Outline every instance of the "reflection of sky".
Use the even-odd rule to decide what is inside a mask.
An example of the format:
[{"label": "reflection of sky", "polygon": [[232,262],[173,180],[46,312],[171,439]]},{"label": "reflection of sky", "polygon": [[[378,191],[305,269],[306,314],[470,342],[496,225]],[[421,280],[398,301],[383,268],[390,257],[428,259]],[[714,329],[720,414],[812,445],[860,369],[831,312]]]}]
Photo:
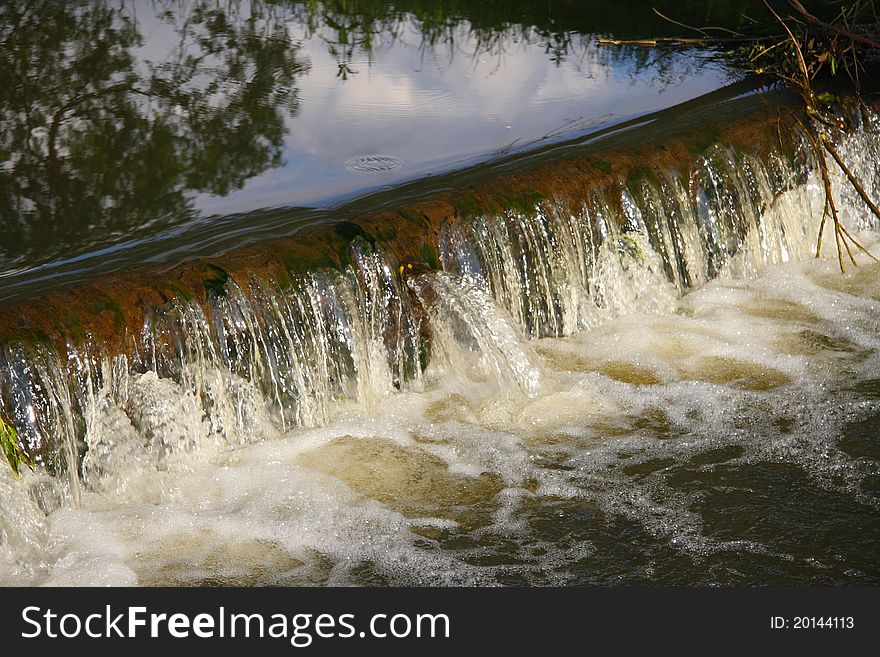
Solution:
[{"label": "reflection of sky", "polygon": [[[279,107],[286,120],[282,166],[267,169],[224,198],[201,193],[191,202],[199,212],[190,212],[189,198],[179,212],[142,224],[137,210],[119,226],[99,224],[84,230],[79,241],[55,251],[36,242],[32,266],[0,270],[0,302],[12,291],[47,289],[64,281],[82,280],[138,262],[166,262],[199,253],[214,253],[286,232],[304,216],[309,221],[327,218],[287,212],[235,215],[265,208],[300,206],[323,207],[383,187],[472,164],[555,140],[568,139],[701,96],[729,82],[729,73],[700,54],[642,48],[597,47],[594,37],[569,34],[565,60],[557,65],[552,47],[533,31],[513,25],[505,34],[483,32],[493,45],[480,47],[467,22],[447,29],[452,38],[430,48],[412,20],[394,27],[394,34],[375,34],[370,57],[356,47],[349,62],[350,76],[343,81],[333,49],[339,35],[328,30],[306,33],[304,3],[274,4],[252,23],[248,1],[219,3],[237,31],[253,28],[258,35],[287,29],[298,48],[296,59],[305,66],[294,82],[300,107],[293,117]],[[149,87],[151,75],[188,78],[188,62],[196,68],[180,89],[182,96],[196,88],[213,94],[207,101],[221,108],[231,99],[226,95],[239,82],[222,79],[231,53],[222,49],[225,35],[214,35],[222,51],[209,56],[207,19],[194,13],[194,4],[177,0],[120,0],[123,15],[133,18],[144,41],[133,50],[139,86]],[[403,163],[391,171],[368,172],[346,169],[346,161],[367,155],[388,155]],[[165,120],[168,98],[133,94],[145,116],[156,110],[156,120]],[[199,148],[184,137],[182,147]],[[171,170],[167,181],[181,185]],[[125,184],[127,172],[121,171],[119,181]],[[261,160],[255,170],[270,164]]]},{"label": "reflection of sky", "polygon": [[[422,47],[419,30],[409,23],[396,39],[378,37],[371,58],[356,51],[349,66],[356,73],[344,81],[338,77],[338,64],[320,33],[308,35],[294,22],[288,28],[312,67],[298,82],[301,102],[298,114],[288,120],[289,132],[284,145],[284,165],[251,179],[243,189],[223,198],[201,195],[196,206],[209,213],[227,213],[281,205],[318,205],[382,186],[386,186],[562,136],[574,136],[604,125],[690,100],[722,86],[727,76],[717,65],[695,66],[695,54],[666,53],[653,64],[637,68],[633,58],[621,57],[614,47],[597,46],[593,40],[575,36],[573,52],[557,67],[539,40],[506,38],[490,52],[476,53],[477,45],[466,24],[457,28],[454,47],[442,43],[432,49]],[[391,155],[403,160],[405,165],[390,171],[368,173],[348,170],[344,164],[353,157],[372,154]],[[648,61],[659,56],[657,51],[641,51]]]}]

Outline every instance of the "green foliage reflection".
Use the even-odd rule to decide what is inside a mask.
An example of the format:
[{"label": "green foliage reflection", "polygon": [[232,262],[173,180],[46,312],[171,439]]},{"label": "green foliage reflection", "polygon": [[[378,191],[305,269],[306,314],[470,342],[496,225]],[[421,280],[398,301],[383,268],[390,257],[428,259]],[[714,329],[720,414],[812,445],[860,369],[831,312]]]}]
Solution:
[{"label": "green foliage reflection", "polygon": [[236,3],[222,8],[209,1],[174,6],[160,13],[161,29],[173,31],[176,41],[173,51],[158,63],[137,50],[145,43],[133,8],[98,1],[58,2],[46,0],[29,3],[8,3],[0,8],[0,195],[0,260],[6,269],[18,262],[44,260],[64,252],[69,245],[112,240],[150,230],[190,212],[193,192],[225,194],[261,172],[280,163],[286,117],[297,111],[296,77],[306,70],[282,20],[263,7],[254,4],[245,16]]}]

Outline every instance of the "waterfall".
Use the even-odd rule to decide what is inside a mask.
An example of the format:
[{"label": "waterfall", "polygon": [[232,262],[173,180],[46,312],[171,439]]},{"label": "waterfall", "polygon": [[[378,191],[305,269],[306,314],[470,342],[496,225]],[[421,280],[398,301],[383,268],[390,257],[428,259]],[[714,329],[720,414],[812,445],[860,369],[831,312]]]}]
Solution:
[{"label": "waterfall", "polygon": [[[574,335],[630,312],[668,312],[682,295],[717,277],[751,277],[767,265],[812,257],[823,204],[822,185],[805,146],[793,154],[777,147],[764,158],[717,143],[696,156],[685,171],[637,169],[610,185],[596,186],[587,198],[545,197],[529,208],[505,208],[443,223],[434,246],[440,266],[403,267],[381,241],[355,237],[348,244],[348,264],[338,269],[319,267],[287,280],[214,266],[201,298],[183,293],[146,312],[138,329],[120,325],[116,350],[88,331],[61,330],[61,338],[23,327],[17,336],[0,344],[0,418],[15,428],[22,447],[57,480],[57,491],[39,498],[42,505],[77,503],[82,490],[119,489],[118,471],[164,469],[176,455],[211,445],[225,447],[265,440],[292,428],[322,425],[352,405],[368,410],[402,390],[418,390],[438,375],[481,381],[531,397],[541,388],[541,375],[529,339]],[[880,120],[869,113],[837,147],[872,196],[880,196]],[[840,175],[834,181],[844,220],[854,231],[875,228],[874,218]],[[0,479],[6,500],[14,483],[6,472]],[[20,542],[35,528],[21,530]]]},{"label": "waterfall", "polygon": [[[768,264],[804,259],[814,254],[821,203],[820,184],[813,173],[796,167],[779,153],[773,153],[767,162],[716,144],[698,159],[686,176],[678,176],[670,171],[651,172],[650,176],[620,181],[616,189],[600,191],[573,208],[570,202],[547,201],[528,213],[512,209],[498,216],[483,216],[471,224],[450,226],[441,236],[440,250],[444,269],[488,291],[510,314],[527,338],[568,336],[637,308],[642,311],[666,311],[680,295],[718,276],[735,277],[752,276]],[[872,127],[842,145],[861,175],[876,186],[877,139]],[[836,187],[844,196],[849,218],[861,230],[872,224],[868,213],[841,176]]]}]

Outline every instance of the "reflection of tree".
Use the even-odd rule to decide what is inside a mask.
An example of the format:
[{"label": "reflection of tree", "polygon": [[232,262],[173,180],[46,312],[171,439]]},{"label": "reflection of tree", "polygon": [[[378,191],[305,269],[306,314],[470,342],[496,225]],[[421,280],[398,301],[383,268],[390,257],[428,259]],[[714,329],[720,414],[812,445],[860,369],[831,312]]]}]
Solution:
[{"label": "reflection of tree", "polygon": [[240,17],[236,4],[222,9],[213,2],[193,2],[185,12],[177,2],[168,10],[154,4],[166,27],[178,33],[179,45],[167,61],[138,61],[137,49],[143,42],[135,12],[121,5],[89,0],[63,3],[44,1],[0,4],[0,179],[0,261],[5,269],[20,262],[34,263],[107,242],[178,220],[192,212],[190,199],[197,191],[223,195],[261,172],[280,163],[286,115],[297,111],[295,77],[304,70],[283,22],[259,7]]},{"label": "reflection of tree", "polygon": [[290,2],[293,18],[305,27],[307,36],[314,36],[324,41],[330,54],[336,60],[338,69],[337,77],[344,81],[359,71],[352,68],[352,62],[356,53],[363,53],[371,59],[377,40],[381,39],[388,45],[400,36],[405,14],[388,3],[374,0],[351,0],[321,2],[312,0],[301,3]]},{"label": "reflection of tree", "polygon": [[[355,55],[371,53],[415,30],[423,48],[448,47],[475,59],[487,55],[498,60],[522,42],[542,46],[553,62],[572,61],[588,75],[609,70],[608,62],[629,71],[652,65],[659,84],[690,72],[685,57],[671,56],[658,62],[656,52],[646,49],[596,48],[592,34],[644,36],[676,28],[648,11],[652,3],[686,21],[704,25],[710,18],[704,3],[693,0],[656,0],[635,13],[629,3],[610,3],[605,0],[544,0],[535,3],[512,0],[324,0],[73,0],[33,0],[29,2],[0,2],[0,271],[68,256],[182,223],[195,214],[192,200],[197,193],[225,194],[242,186],[248,179],[280,163],[287,116],[297,111],[295,80],[305,69],[288,34],[286,20],[304,25],[307,33],[324,39],[339,65],[338,76],[342,81],[356,72],[351,65]],[[743,3],[720,0],[711,4],[718,22],[730,25]],[[157,60],[154,44],[175,44]]]},{"label": "reflection of tree", "polygon": [[469,54],[475,59],[483,55],[500,56],[514,43],[525,42],[542,47],[557,66],[572,56],[579,56],[595,34],[637,38],[678,35],[683,29],[661,18],[652,11],[652,7],[696,25],[716,24],[736,28],[749,21],[745,15],[765,11],[762,0],[718,0],[708,3],[703,0],[646,0],[640,3],[599,0],[543,0],[539,3],[511,0],[397,0],[392,3],[382,0],[308,0],[301,2],[288,0],[297,21],[306,26],[310,34],[319,34],[326,42],[340,69],[340,77],[344,79],[350,74],[353,55],[359,50],[370,57],[380,42],[400,37],[406,22],[415,24],[425,49],[441,44],[456,47],[463,26],[474,48]]}]

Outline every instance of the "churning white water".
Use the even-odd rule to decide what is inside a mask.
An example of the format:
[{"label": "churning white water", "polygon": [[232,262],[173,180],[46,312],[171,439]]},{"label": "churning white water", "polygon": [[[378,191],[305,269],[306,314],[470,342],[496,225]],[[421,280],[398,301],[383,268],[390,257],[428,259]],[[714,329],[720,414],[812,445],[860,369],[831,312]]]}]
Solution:
[{"label": "churning white water", "polygon": [[[880,404],[880,266],[864,257],[841,275],[829,230],[822,260],[812,259],[823,194],[814,174],[781,191],[760,163],[718,150],[692,176],[696,189],[671,177],[657,186],[621,192],[625,221],[612,221],[598,198],[582,209],[488,218],[467,229],[450,227],[441,240],[444,270],[400,280],[378,253],[358,250],[357,271],[314,275],[293,294],[255,285],[247,294],[232,285],[210,318],[192,305],[176,317],[174,367],[157,347],[140,369],[123,356],[93,358],[94,382],[80,388],[86,450],[79,472],[67,476],[0,470],[0,584],[389,584],[878,582],[873,552],[878,536],[880,462],[870,448]],[[868,128],[840,147],[871,188],[879,190],[876,135]],[[839,179],[844,219],[876,255],[880,253],[870,214]],[[411,303],[425,307],[431,328],[430,360],[420,362]],[[61,433],[74,403],[53,391],[48,416]],[[853,533],[850,553],[820,532],[842,521]],[[61,381],[45,360],[29,363],[43,381]],[[745,236],[732,248],[735,226]]]}]

